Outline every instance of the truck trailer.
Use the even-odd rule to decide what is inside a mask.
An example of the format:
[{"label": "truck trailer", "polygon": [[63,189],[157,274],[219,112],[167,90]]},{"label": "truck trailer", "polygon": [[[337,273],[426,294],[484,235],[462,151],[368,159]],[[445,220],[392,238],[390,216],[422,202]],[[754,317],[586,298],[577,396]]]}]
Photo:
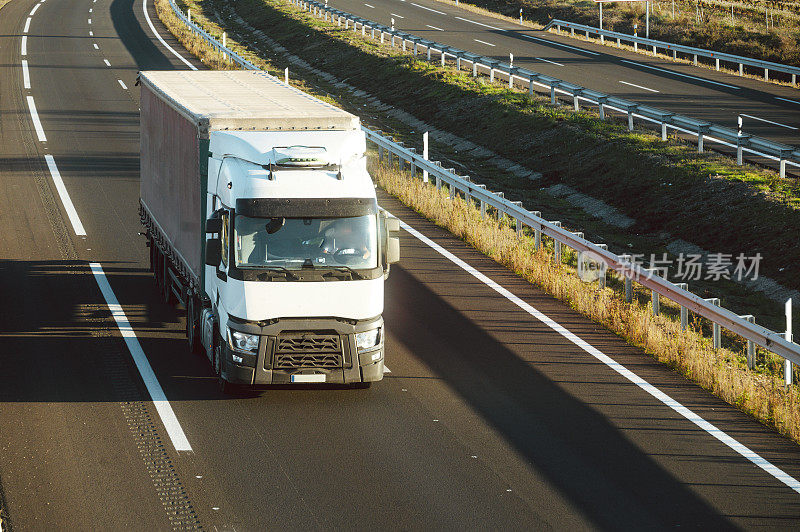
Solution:
[{"label": "truck trailer", "polygon": [[366,169],[366,140],[357,117],[293,88],[266,73],[254,71],[142,71],[137,81],[141,88],[141,163],[140,214],[150,253],[150,266],[163,299],[171,303],[178,302],[186,307],[186,333],[190,350],[207,355],[224,391],[235,385],[310,383],[336,383],[364,387],[384,377],[384,283],[391,265],[399,260],[398,220],[378,208],[374,184]]}]

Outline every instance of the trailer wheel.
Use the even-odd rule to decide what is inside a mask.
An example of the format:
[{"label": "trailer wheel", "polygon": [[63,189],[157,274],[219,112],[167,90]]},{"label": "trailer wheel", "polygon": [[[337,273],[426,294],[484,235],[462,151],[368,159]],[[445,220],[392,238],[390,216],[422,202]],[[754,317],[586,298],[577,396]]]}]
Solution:
[{"label": "trailer wheel", "polygon": [[197,306],[197,302],[195,297],[190,295],[187,299],[186,332],[190,351],[195,354],[201,353],[200,324],[200,318]]}]

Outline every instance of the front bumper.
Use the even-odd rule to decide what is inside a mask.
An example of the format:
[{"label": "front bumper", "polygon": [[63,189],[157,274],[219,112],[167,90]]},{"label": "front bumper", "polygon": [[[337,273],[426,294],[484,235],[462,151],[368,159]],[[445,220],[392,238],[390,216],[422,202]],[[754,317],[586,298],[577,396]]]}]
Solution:
[{"label": "front bumper", "polygon": [[[383,327],[383,318],[379,317],[354,323],[335,319],[281,319],[264,326],[247,322],[229,321],[229,325],[235,330],[260,336],[258,355],[247,355],[231,350],[225,341],[221,366],[222,377],[231,383],[256,385],[285,384],[293,383],[293,375],[296,381],[341,384],[381,381],[384,373],[384,335],[382,331],[379,345],[359,353],[355,344],[355,334],[378,327]],[[329,359],[324,367],[309,365],[307,360],[298,366],[287,365],[281,354],[278,339],[284,339],[287,334],[301,341],[306,335],[310,338],[323,336],[328,339],[337,339],[340,350],[339,361],[333,368]]]}]

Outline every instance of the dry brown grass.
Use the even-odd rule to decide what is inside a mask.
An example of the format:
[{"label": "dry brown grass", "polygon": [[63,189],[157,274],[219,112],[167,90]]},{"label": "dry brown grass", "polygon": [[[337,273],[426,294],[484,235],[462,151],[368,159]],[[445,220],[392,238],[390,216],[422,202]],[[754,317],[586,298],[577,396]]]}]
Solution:
[{"label": "dry brown grass", "polygon": [[466,203],[462,198],[451,200],[445,186],[441,192],[406,173],[391,169],[372,160],[370,172],[381,187],[421,214],[465,241],[479,251],[623,338],[739,409],[796,441],[800,443],[800,395],[795,388],[785,389],[780,377],[750,372],[741,362],[742,355],[727,349],[714,350],[709,339],[705,338],[693,327],[684,333],[677,321],[663,315],[654,316],[648,307],[637,302],[628,303],[610,287],[600,291],[595,284],[586,284],[577,278],[574,268],[554,262],[553,255],[545,245],[537,252],[530,237],[517,238],[515,230],[507,223],[490,216],[483,219],[475,205]]}]

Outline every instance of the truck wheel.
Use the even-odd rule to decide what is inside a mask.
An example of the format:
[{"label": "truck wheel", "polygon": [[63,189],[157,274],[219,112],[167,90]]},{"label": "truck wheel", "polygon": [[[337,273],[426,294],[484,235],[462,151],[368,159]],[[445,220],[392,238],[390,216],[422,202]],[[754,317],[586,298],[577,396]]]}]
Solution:
[{"label": "truck wheel", "polygon": [[215,333],[214,354],[214,369],[217,376],[219,390],[224,394],[229,395],[235,393],[237,389],[236,385],[233,384],[224,379],[221,374],[221,361],[222,349],[221,338]]},{"label": "truck wheel", "polygon": [[175,298],[172,292],[172,282],[169,273],[169,263],[165,256],[162,255],[162,281],[161,285],[162,299],[167,305],[171,305],[175,303]]},{"label": "truck wheel", "polygon": [[187,301],[186,331],[189,348],[192,353],[197,354],[201,353],[200,325],[199,321],[200,319],[195,296],[188,296]]}]

